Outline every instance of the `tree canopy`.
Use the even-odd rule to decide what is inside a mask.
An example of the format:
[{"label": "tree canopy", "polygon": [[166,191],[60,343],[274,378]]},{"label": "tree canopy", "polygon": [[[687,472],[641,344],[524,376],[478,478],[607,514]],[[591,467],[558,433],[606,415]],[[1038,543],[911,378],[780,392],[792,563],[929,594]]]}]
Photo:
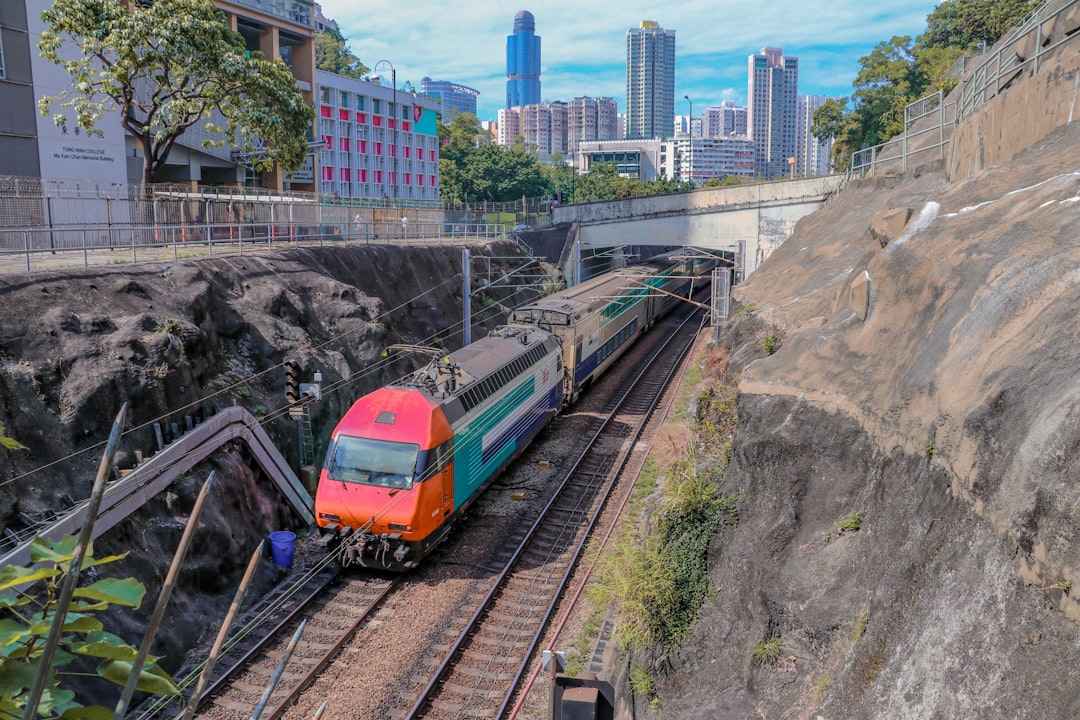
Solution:
[{"label": "tree canopy", "polygon": [[[119,0],[55,0],[42,15],[46,28],[38,44],[43,57],[65,67],[73,82],[56,96],[39,100],[39,110],[47,116],[56,107],[74,111],[76,124],[90,134],[102,134],[95,126],[106,112],[119,110],[121,124],[140,144],[143,151],[143,184],[155,181],[180,135],[201,121],[208,132],[220,134],[220,139],[203,141],[204,147],[231,143],[250,155],[250,164],[259,171],[279,166],[288,171],[301,167],[307,153],[307,138],[314,116],[287,65],[279,59],[267,60],[259,52],[248,53],[243,37],[229,28],[225,17],[210,0],[163,0],[129,5]],[[52,114],[56,124],[66,127],[68,116],[62,111]],[[211,121],[215,110],[222,125]]]},{"label": "tree canopy", "polygon": [[371,70],[358,59],[347,46],[347,41],[338,29],[329,25],[326,30],[316,35],[315,46],[316,67],[322,70],[357,79],[362,79]]},{"label": "tree canopy", "polygon": [[519,200],[522,196],[535,197],[550,194],[550,188],[535,157],[521,148],[506,148],[492,143],[490,133],[482,129],[476,116],[468,113],[460,113],[453,118],[449,126],[439,126],[438,131],[442,146],[440,158],[440,171],[441,195],[444,200],[458,200],[508,202]]},{"label": "tree canopy", "polygon": [[814,114],[813,133],[818,139],[834,137],[833,166],[839,168],[846,167],[853,153],[885,142],[904,130],[904,110],[907,105],[932,92],[951,90],[956,81],[946,74],[960,56],[974,54],[994,43],[1011,28],[1024,20],[1038,4],[1040,0],[943,0],[927,18],[927,30],[913,41],[906,36],[880,42],[869,55],[859,58],[860,69],[853,84],[853,96],[828,100]]}]

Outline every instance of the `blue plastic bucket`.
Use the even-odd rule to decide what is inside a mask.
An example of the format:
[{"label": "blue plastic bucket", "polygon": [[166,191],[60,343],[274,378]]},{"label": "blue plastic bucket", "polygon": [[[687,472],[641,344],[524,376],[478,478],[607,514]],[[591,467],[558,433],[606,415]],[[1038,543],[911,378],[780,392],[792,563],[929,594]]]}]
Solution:
[{"label": "blue plastic bucket", "polygon": [[270,534],[271,548],[273,562],[277,565],[286,568],[292,568],[295,549],[296,535],[290,531],[277,531]]}]

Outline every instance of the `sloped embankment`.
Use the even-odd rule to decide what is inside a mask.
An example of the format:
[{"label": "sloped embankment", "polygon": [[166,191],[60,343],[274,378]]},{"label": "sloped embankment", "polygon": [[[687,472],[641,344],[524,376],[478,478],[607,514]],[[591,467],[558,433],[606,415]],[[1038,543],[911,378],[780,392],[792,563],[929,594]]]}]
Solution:
[{"label": "sloped embankment", "polygon": [[[1080,682],[1070,670],[1080,612],[1070,585],[1080,579],[1080,553],[1073,542],[1080,527],[1080,375],[1080,320],[1080,241],[1075,218],[1080,195],[1080,124],[1072,122],[1003,164],[951,184],[939,167],[859,182],[846,189],[832,205],[802,220],[791,237],[735,293],[745,311],[725,329],[735,366],[742,366],[737,437],[725,491],[745,491],[738,529],[723,529],[711,546],[712,599],[702,607],[695,634],[675,660],[659,698],[662,717],[981,718],[1075,717],[1080,711]],[[760,341],[769,327],[783,329],[783,345],[767,356]]]}]

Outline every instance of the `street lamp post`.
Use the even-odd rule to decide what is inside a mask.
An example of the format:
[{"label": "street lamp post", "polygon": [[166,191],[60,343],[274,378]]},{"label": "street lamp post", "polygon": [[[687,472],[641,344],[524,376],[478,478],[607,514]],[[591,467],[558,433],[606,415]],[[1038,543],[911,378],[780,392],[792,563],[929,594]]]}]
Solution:
[{"label": "street lamp post", "polygon": [[690,113],[688,127],[689,145],[689,171],[690,181],[692,184],[694,175],[693,162],[693,102],[688,95],[684,95],[684,99],[688,100]]},{"label": "street lamp post", "polygon": [[400,114],[398,111],[396,99],[396,69],[389,60],[379,60],[375,65],[373,69],[376,73],[380,65],[384,64],[391,69],[392,97],[390,117],[393,124],[393,144],[392,148],[393,158],[393,197],[396,202],[398,195],[398,187],[400,179],[398,169],[398,157],[400,148],[398,146],[398,126],[400,123]]}]

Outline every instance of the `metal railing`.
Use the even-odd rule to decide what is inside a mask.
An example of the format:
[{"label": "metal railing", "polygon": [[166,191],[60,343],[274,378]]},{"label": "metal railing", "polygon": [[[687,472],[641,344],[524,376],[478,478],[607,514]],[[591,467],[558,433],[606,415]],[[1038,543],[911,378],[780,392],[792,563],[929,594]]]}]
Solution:
[{"label": "metal railing", "polygon": [[[905,106],[905,131],[887,142],[858,151],[852,155],[848,174],[874,176],[886,166],[906,171],[915,157],[931,157],[935,151],[938,158],[943,158],[954,128],[960,120],[1003,91],[1027,70],[1033,75],[1038,73],[1042,60],[1065,44],[1080,37],[1080,32],[1068,32],[1066,26],[1080,0],[1048,0],[988,52],[977,58],[963,58],[949,71],[963,73],[964,77],[953,91],[946,98],[940,90]],[[937,134],[936,142],[931,136]]]},{"label": "metal railing", "polygon": [[420,222],[404,226],[399,222],[368,223],[358,227],[354,224],[316,225],[301,222],[261,223],[257,222],[160,225],[129,225],[113,227],[70,225],[61,229],[29,227],[0,230],[0,272],[19,272],[112,264],[134,264],[184,258],[235,255],[304,246],[326,247],[348,245],[399,245],[488,241],[508,236],[506,225]]}]

